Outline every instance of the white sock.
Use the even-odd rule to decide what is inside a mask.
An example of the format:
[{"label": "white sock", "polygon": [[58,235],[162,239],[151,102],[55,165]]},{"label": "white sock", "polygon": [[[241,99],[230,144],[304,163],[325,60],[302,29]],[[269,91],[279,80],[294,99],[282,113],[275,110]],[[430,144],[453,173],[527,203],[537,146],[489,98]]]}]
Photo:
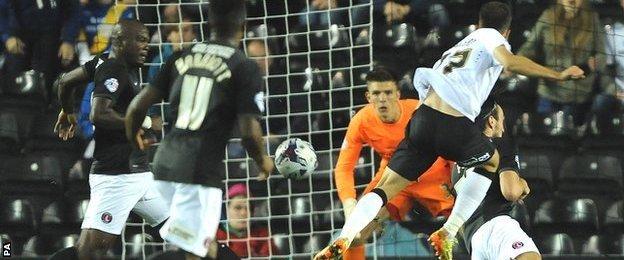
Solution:
[{"label": "white sock", "polygon": [[346,220],[341,233],[339,237],[344,237],[349,239],[349,242],[351,242],[359,232],[367,226],[377,215],[380,209],[384,206],[382,198],[377,194],[373,192],[369,192],[362,197],[357,203],[353,211],[350,215]]},{"label": "white sock", "polygon": [[[457,195],[454,206],[448,220],[444,224],[444,229],[448,231],[453,238],[467,219],[469,219],[481,203],[483,200],[492,182],[490,179],[478,173],[474,172],[474,168],[466,169],[466,176],[462,178],[461,184],[461,188],[456,189]],[[478,169],[482,171],[484,169]]]}]

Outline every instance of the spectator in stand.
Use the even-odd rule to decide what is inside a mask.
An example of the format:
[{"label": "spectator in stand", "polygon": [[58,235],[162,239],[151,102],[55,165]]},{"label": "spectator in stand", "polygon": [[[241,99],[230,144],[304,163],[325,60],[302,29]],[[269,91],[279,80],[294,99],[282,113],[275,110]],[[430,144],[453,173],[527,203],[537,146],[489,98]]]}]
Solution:
[{"label": "spectator in stand", "polygon": [[16,1],[0,0],[0,6],[3,6],[5,14],[0,16],[0,37],[6,48],[7,57],[5,67],[7,76],[10,88],[14,85],[14,79],[23,72],[31,68],[44,74],[45,83],[47,87],[49,98],[52,94],[51,87],[54,80],[62,68],[68,68],[74,57],[74,47],[79,29],[80,6],[78,0],[65,0],[47,1],[25,0]]},{"label": "spectator in stand", "polygon": [[421,24],[420,17],[427,17],[426,23],[432,27],[446,27],[450,22],[446,8],[438,1],[431,0],[374,0],[373,21],[377,24],[385,23],[388,24],[393,24],[406,22],[415,25]]},{"label": "spectator in stand", "polygon": [[248,200],[251,196],[246,185],[241,183],[232,185],[228,188],[227,197],[227,223],[221,225],[217,232],[217,240],[223,243],[227,243],[231,250],[235,252],[240,257],[265,257],[271,255],[275,255],[277,251],[276,247],[272,245],[270,236],[266,227],[256,227],[249,223],[249,218],[251,214],[251,208]]},{"label": "spectator in stand", "polygon": [[[624,100],[624,56],[621,54],[624,49],[624,13],[620,13],[619,19],[611,25],[606,27],[606,72],[601,79],[613,84],[613,90],[616,93],[602,93],[597,95],[592,106],[592,112],[597,115],[598,125],[602,127],[608,125],[612,116],[620,114]],[[620,0],[620,5],[624,10],[624,0]]]},{"label": "spectator in stand", "polygon": [[596,12],[592,10],[587,0],[557,0],[557,2],[544,11],[533,28],[527,40],[519,50],[518,54],[536,60],[542,60],[542,63],[551,68],[557,70],[574,65],[578,66],[588,73],[585,79],[573,81],[555,81],[539,80],[537,112],[544,115],[549,115],[557,111],[562,111],[567,115],[571,115],[574,119],[574,123],[577,128],[578,134],[583,134],[586,128],[587,116],[591,105],[595,87],[600,88],[602,93],[616,93],[608,88],[608,79],[603,80],[601,86],[597,86],[598,73],[605,71],[605,34]]},{"label": "spectator in stand", "polygon": [[331,24],[344,24],[344,17],[347,13],[347,9],[335,9],[339,7],[338,6],[337,0],[310,0],[305,7],[301,12],[302,13],[299,17],[299,26],[304,27],[310,26],[313,27],[323,26],[327,26]]},{"label": "spectator in stand", "polygon": [[129,5],[135,4],[136,0],[127,0],[119,1],[116,5],[114,0],[92,0],[88,1],[84,0],[81,15],[81,26],[83,30],[80,35],[78,47],[77,48],[81,64],[92,59],[96,55],[100,54],[107,50],[110,46],[109,38],[113,27],[121,19],[136,19],[135,9]]},{"label": "spectator in stand", "polygon": [[178,25],[168,26],[164,29],[166,37],[166,42],[162,42],[161,52],[155,55],[151,62],[152,66],[150,66],[148,74],[148,79],[152,79],[156,74],[160,68],[160,64],[169,57],[173,53],[182,49],[186,46],[188,46],[192,43],[197,41],[197,34],[190,18],[183,16],[182,22]]}]

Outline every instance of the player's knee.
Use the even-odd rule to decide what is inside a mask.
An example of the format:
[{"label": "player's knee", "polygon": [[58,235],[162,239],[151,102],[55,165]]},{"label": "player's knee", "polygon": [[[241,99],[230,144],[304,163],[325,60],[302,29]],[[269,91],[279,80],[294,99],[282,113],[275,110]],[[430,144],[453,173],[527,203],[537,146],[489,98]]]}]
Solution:
[{"label": "player's knee", "polygon": [[383,191],[387,199],[394,197],[394,195],[405,188],[406,186],[410,184],[410,181],[388,167],[387,166],[383,176],[375,188]]},{"label": "player's knee", "polygon": [[88,260],[102,255],[105,254],[108,249],[112,247],[113,243],[115,242],[116,236],[111,234],[107,234],[101,231],[93,230],[83,230],[81,237],[78,244],[77,251],[80,259],[84,259],[85,256],[88,256]]},{"label": "player's knee", "polygon": [[536,252],[528,252],[524,253],[515,258],[515,260],[540,260],[542,259],[540,254]]}]

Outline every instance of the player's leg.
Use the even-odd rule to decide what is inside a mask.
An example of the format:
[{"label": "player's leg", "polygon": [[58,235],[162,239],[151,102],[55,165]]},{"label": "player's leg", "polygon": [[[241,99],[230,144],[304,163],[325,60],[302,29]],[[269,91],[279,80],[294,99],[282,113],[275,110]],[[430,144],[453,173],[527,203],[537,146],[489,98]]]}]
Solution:
[{"label": "player's leg", "polygon": [[209,251],[209,247],[215,238],[221,212],[222,190],[218,188],[204,186],[195,184],[173,183],[176,189],[171,202],[170,216],[160,231],[161,236],[168,242],[186,252],[186,259],[199,259],[203,257],[216,258],[218,254],[213,250]]},{"label": "player's leg", "polygon": [[159,241],[163,241],[158,231],[160,230],[169,216],[170,199],[165,199],[161,194],[160,190],[157,188],[156,183],[153,178],[153,174],[149,173],[145,178],[144,185],[149,187],[141,198],[136,204],[132,210],[145,220],[147,224],[149,224],[151,228],[146,231]]},{"label": "player's leg", "polygon": [[82,260],[97,259],[102,258],[106,253],[113,245],[118,236],[118,235],[107,233],[99,230],[93,229],[83,229],[81,232],[77,247],[78,259]]},{"label": "player's leg", "polygon": [[406,136],[398,146],[375,189],[361,198],[356,205],[351,214],[346,220],[339,238],[321,252],[314,257],[317,259],[323,259],[332,258],[343,253],[355,236],[375,218],[381,208],[385,206],[389,199],[391,199],[413,181],[418,179],[435,161],[437,156],[431,144],[431,138],[435,132],[433,128],[428,126],[431,116],[431,111],[418,109],[408,124],[406,131]]},{"label": "player's leg", "polygon": [[[342,256],[344,260],[356,260],[365,259],[365,248],[364,244],[370,235],[374,231],[375,227],[373,226],[380,226],[374,220],[366,227],[361,231],[359,235],[356,235],[356,237],[349,248],[346,250]],[[362,194],[366,194],[376,187],[382,176],[384,171],[385,167],[384,168],[380,168],[371,181],[364,190]],[[379,220],[382,214],[388,214],[384,207],[377,216],[377,220]]]},{"label": "player's leg", "polygon": [[103,255],[112,245],[117,237],[121,234],[129,214],[132,209],[135,205],[145,193],[148,187],[143,184],[146,177],[147,173],[135,173],[133,174],[109,175],[91,174],[89,181],[91,190],[90,199],[81,228],[82,230],[79,241],[77,251],[80,259],[96,259]]},{"label": "player's leg", "polygon": [[464,182],[465,189],[456,189],[457,193],[454,206],[450,216],[441,229],[433,233],[430,237],[430,241],[436,252],[443,260],[451,257],[454,238],[460,228],[479,206],[486,194],[491,184],[499,162],[499,155],[494,145],[473,122],[466,118],[458,118],[439,113],[439,123],[447,127],[437,127],[438,131],[436,137],[436,150],[443,157],[457,162],[458,166],[469,169]]},{"label": "player's leg", "polygon": [[[417,202],[421,205],[433,216],[449,216],[454,204],[454,197],[451,191],[452,187],[451,178],[451,168],[455,164],[440,157],[439,157],[431,168],[420,177],[418,181],[413,183],[405,189],[410,199]],[[411,210],[411,208],[407,209],[401,209],[404,210]]]},{"label": "player's leg", "polygon": [[[420,172],[424,172],[435,160],[436,156],[410,152],[406,149],[399,148],[395,153],[391,161],[389,166],[385,168],[384,174],[375,189],[365,195],[359,200],[350,216],[346,220],[339,238],[328,247],[315,256],[316,259],[325,259],[332,258],[343,253],[349,246],[357,234],[373,220],[378,214],[381,208],[385,206],[389,198],[391,199],[412,182],[410,179],[417,179],[418,177],[412,176],[405,178],[390,167],[395,166],[405,172],[411,173],[418,172],[418,169],[424,169]],[[417,169],[413,171],[407,171],[405,168]]]},{"label": "player's leg", "polygon": [[540,254],[536,252],[528,252],[524,253],[515,258],[515,260],[540,260],[542,259]]}]

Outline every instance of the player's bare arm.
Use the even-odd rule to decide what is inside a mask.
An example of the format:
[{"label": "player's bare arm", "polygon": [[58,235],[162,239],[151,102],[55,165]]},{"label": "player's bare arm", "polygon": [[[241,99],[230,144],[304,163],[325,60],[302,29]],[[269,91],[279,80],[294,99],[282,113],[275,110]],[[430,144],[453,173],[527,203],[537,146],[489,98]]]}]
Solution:
[{"label": "player's bare arm", "polygon": [[62,109],[59,113],[57,121],[54,126],[54,130],[62,140],[66,140],[73,137],[77,126],[77,121],[73,106],[74,102],[74,96],[75,90],[78,85],[86,83],[89,79],[87,74],[81,66],[67,73],[61,74],[54,83],[58,90],[58,99]]},{"label": "player's bare arm", "polygon": [[505,170],[500,173],[500,183],[501,191],[503,196],[506,200],[514,202],[519,200],[523,198],[527,195],[530,190],[528,190],[528,186],[525,180],[520,177],[515,171],[511,170]]},{"label": "player's bare arm", "polygon": [[254,160],[261,170],[259,177],[260,181],[267,178],[273,170],[274,165],[272,159],[266,154],[261,127],[257,119],[257,115],[247,114],[240,114],[238,117],[238,123],[241,136],[241,143],[246,150],[250,157]]},{"label": "player's bare arm", "polygon": [[125,129],[126,137],[131,144],[142,150],[147,146],[142,137],[141,127],[148,110],[151,105],[162,100],[163,95],[159,89],[148,86],[141,90],[137,96],[131,102],[126,112],[125,119]]},{"label": "player's bare arm", "polygon": [[505,70],[531,77],[538,77],[553,80],[576,80],[585,78],[584,71],[576,66],[572,66],[560,72],[550,69],[535,62],[523,56],[515,55],[506,49],[505,46],[501,45],[494,50],[494,57],[504,66]]},{"label": "player's bare arm", "polygon": [[124,129],[124,117],[113,109],[113,102],[111,99],[102,97],[94,97],[92,101],[92,107],[90,113],[90,121],[97,127],[105,128],[110,129]]}]

